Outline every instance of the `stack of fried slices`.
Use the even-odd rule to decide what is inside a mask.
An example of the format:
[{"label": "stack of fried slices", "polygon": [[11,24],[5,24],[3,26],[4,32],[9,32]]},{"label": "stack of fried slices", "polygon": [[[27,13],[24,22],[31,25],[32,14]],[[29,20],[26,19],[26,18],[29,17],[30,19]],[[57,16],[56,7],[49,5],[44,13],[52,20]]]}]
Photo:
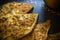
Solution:
[{"label": "stack of fried slices", "polygon": [[22,3],[14,2],[11,2],[7,3],[3,5],[2,6],[0,9],[0,36],[1,40],[46,40],[49,28],[50,28],[50,20],[47,20],[46,22],[39,24],[37,24],[38,14],[39,13],[31,13],[31,11],[32,11],[34,7],[30,4]]}]

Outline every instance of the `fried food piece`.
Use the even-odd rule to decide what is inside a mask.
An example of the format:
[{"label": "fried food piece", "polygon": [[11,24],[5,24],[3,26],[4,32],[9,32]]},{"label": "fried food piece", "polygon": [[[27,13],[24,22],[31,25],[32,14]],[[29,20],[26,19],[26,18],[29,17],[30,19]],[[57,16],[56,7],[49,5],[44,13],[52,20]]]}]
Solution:
[{"label": "fried food piece", "polygon": [[35,28],[32,33],[26,36],[19,40],[46,40],[48,35],[48,31],[50,27],[50,20],[47,21],[41,24],[37,24],[35,27]]},{"label": "fried food piece", "polygon": [[4,14],[11,13],[15,15],[18,14],[25,14],[29,12],[33,9],[33,6],[30,4],[21,3],[17,2],[10,2],[5,4],[4,4],[1,9],[1,12],[6,13]]},{"label": "fried food piece", "polygon": [[[6,17],[2,17],[1,16],[1,20],[0,20],[1,22],[0,25],[0,29],[1,33],[0,34],[2,35],[2,39],[5,39],[12,35],[14,36],[12,37],[19,39],[23,37],[28,34],[33,30],[36,23],[37,22],[38,14],[37,13],[35,14],[20,14],[19,16],[15,16],[11,14],[8,14],[4,16]],[[3,19],[6,18],[6,20]],[[1,21],[2,20],[3,20],[5,21]],[[4,30],[4,31],[3,32],[3,30]]]}]

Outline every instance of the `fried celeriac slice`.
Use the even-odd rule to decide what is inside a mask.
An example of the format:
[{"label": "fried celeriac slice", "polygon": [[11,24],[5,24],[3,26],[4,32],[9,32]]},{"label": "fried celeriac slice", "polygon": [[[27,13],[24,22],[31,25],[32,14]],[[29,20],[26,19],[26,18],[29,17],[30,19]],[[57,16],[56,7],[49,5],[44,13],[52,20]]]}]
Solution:
[{"label": "fried celeriac slice", "polygon": [[36,14],[19,14],[19,16],[14,15],[10,14],[4,15],[6,16],[1,16],[0,19],[0,29],[1,33],[0,34],[2,37],[2,39],[6,40],[4,39],[7,38],[12,35],[13,35],[13,37],[18,39],[23,37],[28,34],[32,31],[37,21],[38,16],[37,12]]},{"label": "fried celeriac slice", "polygon": [[4,4],[1,9],[1,12],[6,13],[4,14],[11,13],[15,15],[16,14],[24,14],[30,12],[33,8],[34,7],[30,4],[23,3],[15,2],[10,2],[5,4]]}]

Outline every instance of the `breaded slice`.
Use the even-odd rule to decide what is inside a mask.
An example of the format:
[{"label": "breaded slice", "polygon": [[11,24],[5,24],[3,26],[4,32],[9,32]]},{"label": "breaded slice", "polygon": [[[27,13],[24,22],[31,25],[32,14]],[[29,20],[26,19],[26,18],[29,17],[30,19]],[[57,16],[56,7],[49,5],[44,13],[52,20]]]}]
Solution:
[{"label": "breaded slice", "polygon": [[4,4],[1,9],[1,12],[5,13],[9,13],[20,14],[24,14],[30,12],[33,8],[34,7],[30,4],[23,3],[15,2],[11,2]]},{"label": "breaded slice", "polygon": [[[25,36],[31,32],[34,28],[35,25],[37,21],[38,15],[39,14],[36,13],[32,14],[21,14],[18,16],[17,16],[10,14],[5,15],[5,17],[1,17],[3,18],[0,19],[4,21],[1,21],[0,25],[1,23],[0,28],[2,32],[1,33],[2,37],[4,40],[9,37],[12,36],[17,39],[19,39]],[[6,20],[3,19],[5,18]],[[9,15],[9,16],[8,17],[8,15]],[[3,25],[4,25],[4,26],[3,27]],[[2,31],[3,30],[5,31]]]},{"label": "breaded slice", "polygon": [[46,40],[48,35],[48,31],[50,27],[50,21],[49,20],[41,24],[37,24],[35,27],[35,28],[32,33],[26,36],[19,40]]},{"label": "breaded slice", "polygon": [[50,21],[49,20],[41,24],[37,24],[35,31],[34,29],[34,35],[33,33],[34,39],[39,40],[46,40],[48,33],[48,31],[50,27]]}]

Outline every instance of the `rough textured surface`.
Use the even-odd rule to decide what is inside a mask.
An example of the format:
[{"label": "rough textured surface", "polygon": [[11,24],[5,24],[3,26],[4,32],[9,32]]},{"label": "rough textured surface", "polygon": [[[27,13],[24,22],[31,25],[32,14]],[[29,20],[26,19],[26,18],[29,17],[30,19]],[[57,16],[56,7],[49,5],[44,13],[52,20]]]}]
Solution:
[{"label": "rough textured surface", "polygon": [[[30,34],[21,39],[22,40],[46,40],[48,33],[47,35],[48,31],[46,30],[49,30],[50,26],[50,21],[47,21],[41,24],[37,24],[37,27],[36,25],[34,31]],[[47,25],[47,26],[46,27],[46,25]],[[44,30],[44,31],[43,32],[43,30]]]},{"label": "rough textured surface", "polygon": [[33,6],[30,4],[23,3],[15,2],[11,2],[7,3],[2,6],[0,11],[3,13],[7,14],[8,13],[12,13],[21,14],[25,14],[29,12],[33,9]]},{"label": "rough textured surface", "polygon": [[[10,35],[12,37],[13,35],[13,37],[18,39],[23,37],[28,34],[33,30],[37,20],[38,16],[38,14],[21,14],[18,16],[19,15],[13,16],[15,15],[9,15],[8,17],[8,14],[6,15],[5,16],[0,18],[0,29],[1,33],[0,31],[0,37],[3,37],[0,39],[4,39],[5,40],[6,37],[7,39]],[[21,20],[22,19],[24,20]]]}]

